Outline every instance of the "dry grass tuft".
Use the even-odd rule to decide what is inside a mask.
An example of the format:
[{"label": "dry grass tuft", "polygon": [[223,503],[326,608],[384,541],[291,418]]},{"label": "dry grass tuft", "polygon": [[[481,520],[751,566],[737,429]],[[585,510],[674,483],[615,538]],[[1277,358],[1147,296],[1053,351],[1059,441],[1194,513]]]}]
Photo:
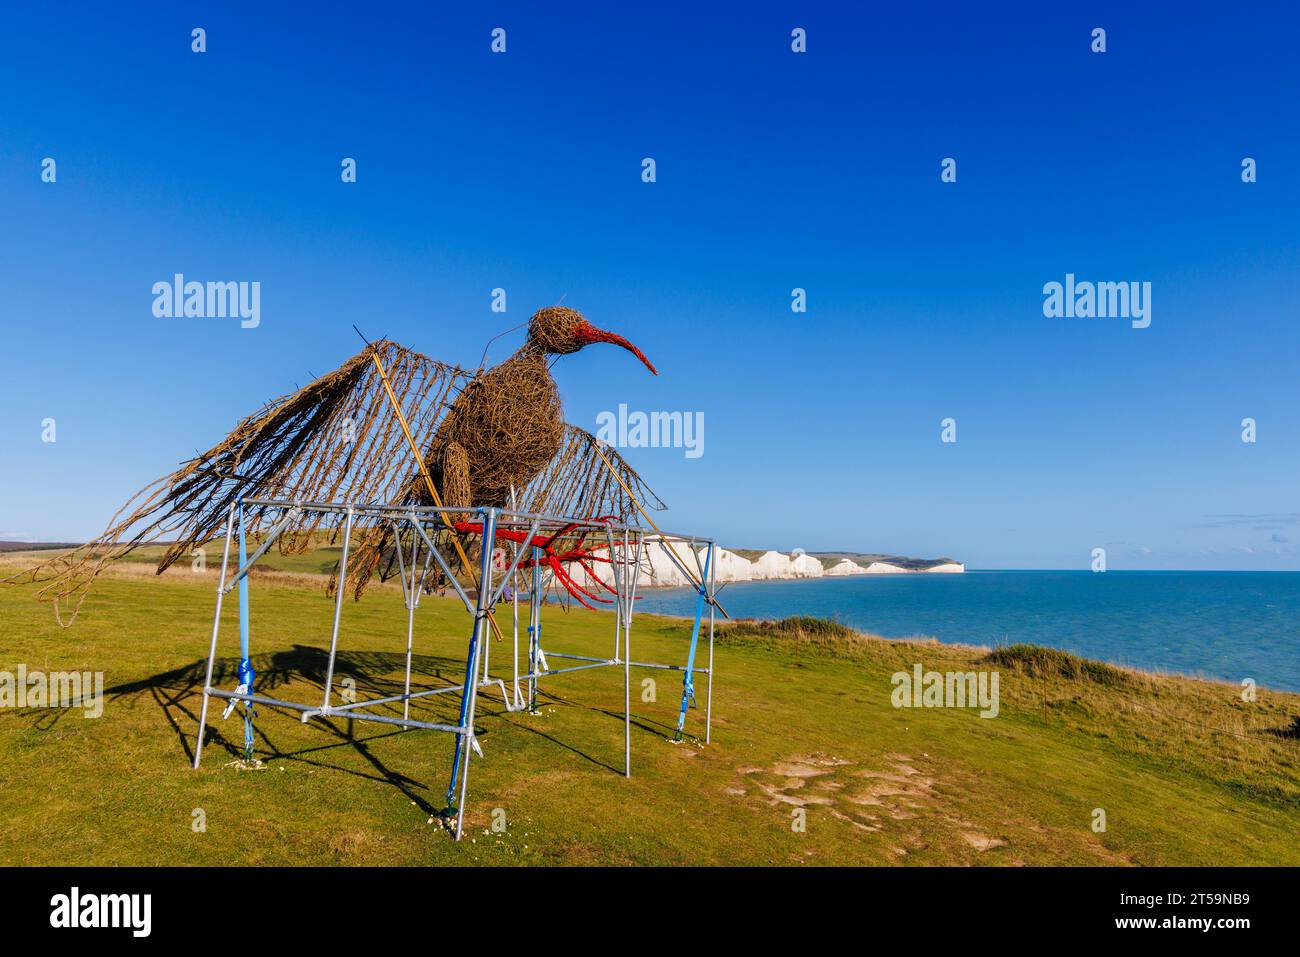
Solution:
[{"label": "dry grass tuft", "polygon": [[998,648],[981,658],[977,663],[1018,670],[1033,678],[1061,678],[1071,680],[1081,679],[1112,687],[1133,687],[1139,683],[1136,675],[1105,663],[1083,658],[1061,650],[1028,644],[1018,644]]}]

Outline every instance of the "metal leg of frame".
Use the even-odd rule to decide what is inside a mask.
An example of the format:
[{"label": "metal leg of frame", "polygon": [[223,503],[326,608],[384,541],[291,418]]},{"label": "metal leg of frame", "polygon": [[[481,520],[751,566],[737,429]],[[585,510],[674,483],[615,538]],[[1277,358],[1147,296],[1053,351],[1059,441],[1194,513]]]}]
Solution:
[{"label": "metal leg of frame", "polygon": [[[636,573],[624,565],[624,579],[626,583],[622,614],[620,616],[623,627],[624,671],[625,746],[625,778],[631,778],[630,731],[630,626],[633,580]],[[625,534],[622,558],[627,559],[629,543]]]},{"label": "metal leg of frame", "polygon": [[346,587],[346,576],[350,545],[350,538],[353,526],[355,511],[350,505],[346,512],[345,530],[336,587],[336,599],[322,708],[323,712],[329,708],[333,675],[335,667],[337,644],[340,627],[341,613]]},{"label": "metal leg of frame", "polygon": [[481,643],[487,639],[487,617],[490,610],[492,591],[492,549],[489,543],[494,543],[497,511],[494,507],[480,510],[483,517],[479,590],[475,619],[467,659],[465,686],[463,693],[459,725],[463,729],[457,737],[452,776],[449,789],[449,805],[454,794],[459,776],[459,796],[455,803],[456,823],[455,838],[460,841],[463,831],[468,775],[473,743],[479,652]]},{"label": "metal leg of frame", "polygon": [[630,646],[632,623],[641,567],[641,556],[646,550],[643,534],[635,533],[630,536],[632,541],[632,563],[627,611],[625,618],[624,645],[625,659],[625,776],[629,778],[631,773],[630,750],[630,671],[632,660]]},{"label": "metal leg of frame", "polygon": [[[509,580],[511,592],[512,620],[512,691],[513,709],[508,707],[508,710],[523,710],[523,701],[519,681],[519,601],[518,597],[519,577],[517,566],[521,546],[517,543],[512,543],[512,557],[515,569],[512,573]],[[510,492],[510,506],[512,510],[518,510],[518,501],[516,489],[512,486]]]},{"label": "metal leg of frame", "polygon": [[540,659],[542,580],[540,561],[541,549],[533,546],[533,575],[530,595],[529,664],[528,692],[529,698],[528,709],[530,713],[536,713],[537,705],[538,682],[536,676],[541,666]]},{"label": "metal leg of frame", "polygon": [[[519,583],[519,575],[517,566],[510,579],[512,618],[512,690],[513,710],[522,710],[524,705],[519,683],[519,599],[518,595]],[[513,557],[517,559],[520,551],[520,546],[516,543],[513,547]],[[514,492],[512,488],[512,507],[514,507]]]},{"label": "metal leg of frame", "polygon": [[[611,576],[616,596],[615,608],[616,612],[614,651],[611,660],[616,661],[620,660],[620,652],[624,613],[624,591],[623,584],[624,572],[620,567],[620,556],[611,530],[606,528],[606,540],[609,551]],[[593,566],[593,578],[600,578],[595,575]]]},{"label": "metal leg of frame", "polygon": [[[412,530],[412,547],[410,581],[410,586],[406,593],[408,609],[408,627],[405,670],[403,708],[403,719],[409,719],[412,662],[413,652],[413,636],[414,616],[419,588],[422,583],[417,579],[419,536]],[[400,537],[395,544],[399,554],[401,548]]]},{"label": "metal leg of frame", "polygon": [[706,599],[707,583],[710,579],[714,555],[714,545],[708,544],[698,591],[697,603],[687,661],[684,672],[682,697],[676,730],[673,740],[677,742],[684,740],[684,726],[688,709],[695,701],[694,686],[694,674],[697,649]]},{"label": "metal leg of frame", "polygon": [[513,679],[512,684],[513,710],[518,711],[523,710],[525,706],[524,697],[520,687],[519,656],[519,599],[518,595],[519,581],[517,570],[512,580],[512,614],[513,636]]},{"label": "metal leg of frame", "polygon": [[706,697],[706,718],[705,745],[709,744],[711,740],[712,688],[714,681],[714,646],[715,624],[715,609],[714,598],[716,594],[716,563],[713,564],[707,585],[709,591],[708,654],[708,667]]},{"label": "metal leg of frame", "polygon": [[[627,614],[627,585],[628,573],[625,562],[626,550],[626,536],[617,542],[611,530],[606,528],[606,541],[609,552],[609,562],[615,598],[615,609],[616,613],[614,654],[608,663],[613,664],[620,663],[619,653]],[[625,777],[630,776],[630,755],[628,749],[628,735],[626,730],[630,689],[630,673],[627,665],[624,661],[625,718]]]},{"label": "metal leg of frame", "polygon": [[[482,645],[479,652],[479,656],[481,660],[481,668],[480,683],[485,684],[489,682],[490,657],[492,641],[490,634],[488,638]],[[486,540],[483,548],[487,547]]]},{"label": "metal leg of frame", "polygon": [[222,601],[224,595],[233,530],[235,508],[232,504],[228,517],[221,569],[220,581],[217,590],[217,596],[206,675],[193,763],[193,769],[199,769],[206,727],[206,718],[208,710],[219,630]]}]

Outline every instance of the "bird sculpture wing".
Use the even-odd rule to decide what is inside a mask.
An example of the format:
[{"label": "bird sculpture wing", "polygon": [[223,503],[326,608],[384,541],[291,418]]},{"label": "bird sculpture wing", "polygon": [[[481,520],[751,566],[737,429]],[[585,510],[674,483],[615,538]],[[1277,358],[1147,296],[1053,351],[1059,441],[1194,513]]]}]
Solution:
[{"label": "bird sculpture wing", "polygon": [[660,511],[666,507],[633,468],[610,446],[600,444],[597,438],[581,428],[566,424],[561,448],[549,464],[526,488],[521,496],[520,511],[581,518],[614,518],[622,522],[638,523],[637,504]]},{"label": "bird sculpture wing", "polygon": [[[165,544],[157,573],[223,535],[230,508],[240,498],[362,503],[405,503],[411,501],[412,453],[371,352],[377,353],[418,449],[428,449],[456,396],[477,375],[384,340],[368,347],[336,369],[242,420],[224,440],[136,493],[96,539],[9,579],[41,582],[37,597],[53,603],[60,624],[71,624],[92,584],[105,567],[143,545]],[[578,517],[636,518],[636,507],[628,490],[646,507],[665,507],[614,449],[598,447],[596,438],[578,427],[566,426],[560,451],[520,494],[520,510]],[[345,516],[306,511],[278,537],[277,546],[284,555],[304,552],[335,539]],[[388,535],[384,528],[358,530],[362,552],[376,551],[374,562],[359,561],[350,575],[360,595]],[[283,513],[245,506],[244,521],[255,531]]]},{"label": "bird sculpture wing", "polygon": [[[99,538],[21,574],[20,579],[44,583],[36,597],[53,603],[61,624],[70,624],[91,585],[105,567],[143,544],[167,543],[157,569],[159,573],[222,534],[231,505],[241,497],[379,503],[400,500],[409,476],[411,452],[368,347],[340,367],[292,393],[275,399],[244,420],[222,441],[141,490],[122,507]],[[427,447],[456,395],[475,375],[386,341],[374,344],[417,445]],[[331,536],[344,519],[338,514],[305,513],[276,542],[283,553],[305,552]],[[250,505],[244,517],[255,529],[267,516]],[[72,609],[67,623],[59,607]]]}]

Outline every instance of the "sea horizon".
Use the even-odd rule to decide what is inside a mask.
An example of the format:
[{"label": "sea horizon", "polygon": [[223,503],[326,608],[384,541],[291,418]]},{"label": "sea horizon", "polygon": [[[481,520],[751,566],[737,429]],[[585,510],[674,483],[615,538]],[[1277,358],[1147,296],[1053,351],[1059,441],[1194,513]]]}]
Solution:
[{"label": "sea horizon", "polygon": [[[1295,656],[1296,621],[1300,621],[1300,571],[1124,570],[975,569],[962,574],[936,575],[917,573],[729,583],[719,594],[731,617],[777,619],[801,614],[830,618],[855,629],[893,639],[937,640],[943,643],[993,647],[1024,643],[1046,646],[1125,667],[1237,683],[1249,678],[1262,687],[1300,692],[1300,665]],[[690,588],[643,590],[638,611],[693,616],[695,593]]]}]

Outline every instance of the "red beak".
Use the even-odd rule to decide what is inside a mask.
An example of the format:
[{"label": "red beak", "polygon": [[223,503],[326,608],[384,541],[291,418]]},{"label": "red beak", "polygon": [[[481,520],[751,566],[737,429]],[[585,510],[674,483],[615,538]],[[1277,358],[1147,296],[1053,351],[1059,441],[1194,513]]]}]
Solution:
[{"label": "red beak", "polygon": [[623,336],[597,328],[589,323],[584,321],[574,334],[576,340],[583,346],[594,343],[606,343],[620,346],[629,351],[642,361],[652,374],[657,375],[657,370],[640,350]]}]

